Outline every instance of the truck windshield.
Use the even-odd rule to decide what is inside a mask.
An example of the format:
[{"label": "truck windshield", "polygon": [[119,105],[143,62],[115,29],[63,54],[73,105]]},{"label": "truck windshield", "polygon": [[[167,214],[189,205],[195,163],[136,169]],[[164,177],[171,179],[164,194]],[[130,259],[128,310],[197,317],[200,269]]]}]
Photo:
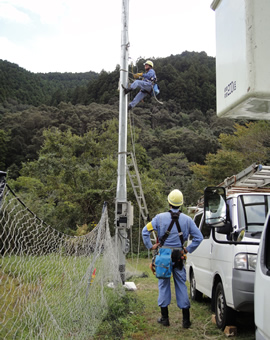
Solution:
[{"label": "truck windshield", "polygon": [[252,233],[256,236],[256,232],[261,232],[263,229],[263,227],[266,217],[268,211],[270,206],[270,195],[240,195],[238,198],[238,208],[239,224],[240,228],[245,228],[246,231]]}]

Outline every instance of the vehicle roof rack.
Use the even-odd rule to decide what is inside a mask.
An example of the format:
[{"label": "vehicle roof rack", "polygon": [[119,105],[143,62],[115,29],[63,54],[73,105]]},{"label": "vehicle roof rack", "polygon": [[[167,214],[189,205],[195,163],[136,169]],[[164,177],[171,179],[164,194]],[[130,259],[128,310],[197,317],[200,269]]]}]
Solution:
[{"label": "vehicle roof rack", "polygon": [[270,187],[266,188],[266,186],[270,184],[270,166],[259,164],[254,163],[247,168],[236,175],[226,178],[223,182],[218,185],[227,189],[230,193],[235,192],[248,192],[246,191],[254,192],[258,191],[263,192],[269,192]]},{"label": "vehicle roof rack", "polygon": [[[226,189],[227,194],[242,193],[254,193],[258,192],[263,193],[263,192],[268,193],[270,192],[270,166],[259,164],[254,163],[248,167],[244,170],[237,174],[227,178],[221,183],[216,186],[223,187]],[[204,196],[201,196],[197,202],[197,206],[195,210],[194,207],[190,207],[190,212],[195,212],[198,208],[203,208],[204,202]]]}]

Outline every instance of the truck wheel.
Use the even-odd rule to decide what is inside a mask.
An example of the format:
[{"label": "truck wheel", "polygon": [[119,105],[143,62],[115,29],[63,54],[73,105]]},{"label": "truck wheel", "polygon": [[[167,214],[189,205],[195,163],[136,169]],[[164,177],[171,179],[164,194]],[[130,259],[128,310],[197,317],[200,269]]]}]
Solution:
[{"label": "truck wheel", "polygon": [[201,301],[202,297],[202,293],[196,289],[196,282],[195,277],[193,271],[191,271],[190,278],[190,294],[191,300],[196,301]]},{"label": "truck wheel", "polygon": [[223,330],[228,325],[230,325],[233,318],[233,310],[227,306],[225,297],[222,283],[220,282],[219,282],[216,287],[215,296],[215,311],[216,321],[217,327]]}]

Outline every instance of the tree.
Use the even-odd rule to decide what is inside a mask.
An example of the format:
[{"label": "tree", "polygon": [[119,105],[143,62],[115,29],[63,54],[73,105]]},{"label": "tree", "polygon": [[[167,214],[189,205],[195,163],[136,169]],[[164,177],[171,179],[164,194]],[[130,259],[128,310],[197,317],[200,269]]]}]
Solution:
[{"label": "tree", "polygon": [[8,146],[10,141],[10,137],[9,133],[3,130],[0,130],[0,151],[1,149],[0,156],[0,170],[3,171],[7,170],[6,165],[6,159],[8,152]]},{"label": "tree", "polygon": [[[20,177],[15,181],[11,181],[11,185],[18,191],[28,206],[42,219],[62,232],[75,232],[78,226],[86,225],[90,226],[98,222],[104,201],[108,202],[109,206],[114,208],[114,203],[116,191],[117,173],[117,150],[118,144],[114,142],[118,136],[118,126],[115,121],[105,123],[108,125],[103,127],[104,131],[100,133],[94,130],[80,136],[73,134],[70,130],[62,132],[61,130],[54,128],[44,131],[44,144],[41,149],[37,160],[24,163]],[[142,182],[147,186],[146,197],[151,201],[149,205],[151,213],[158,210],[162,202],[160,193],[163,189],[163,185],[151,173],[144,170]],[[136,148],[137,156],[140,161],[145,163],[144,150],[140,147]],[[130,199],[136,202],[132,188],[129,182],[128,189]],[[114,212],[110,216],[114,221]],[[107,140],[109,135],[111,139]]]},{"label": "tree", "polygon": [[193,174],[194,186],[197,191],[203,193],[203,189],[207,186],[214,186],[220,184],[226,178],[238,173],[245,168],[245,160],[244,155],[236,151],[217,150],[219,151],[215,154],[209,154],[206,156],[205,165],[195,164],[190,166],[192,171],[193,171],[194,175]]},{"label": "tree", "polygon": [[244,125],[235,124],[235,128],[236,130],[233,135],[230,135],[222,133],[220,136],[220,142],[225,150],[236,150],[240,152],[245,156],[247,165],[253,162],[262,163],[270,161],[270,137],[269,133],[270,123],[269,121],[259,121],[255,123],[251,122],[247,123]]},{"label": "tree", "polygon": [[253,163],[265,163],[269,162],[270,156],[270,141],[269,132],[270,122],[261,121],[254,123],[247,123],[243,126],[235,123],[235,131],[233,135],[225,134],[221,134],[219,140],[221,147],[215,155],[210,153],[206,156],[205,165],[196,164],[191,166],[191,168],[194,173],[194,184],[197,190],[203,191],[203,187],[211,185],[216,185],[222,182],[227,177],[235,175]]},{"label": "tree", "polygon": [[194,162],[203,163],[206,154],[211,152],[215,152],[218,148],[218,141],[216,137],[204,126],[198,122],[194,122],[192,126],[188,127],[167,129],[160,134],[159,147],[163,154],[174,153],[181,152],[185,154],[189,162]]},{"label": "tree", "polygon": [[164,189],[167,194],[172,190],[176,188],[182,191],[184,197],[184,201],[185,205],[191,204],[198,194],[195,192],[190,191],[190,185],[191,175],[190,164],[186,157],[183,153],[171,153],[169,154],[165,154],[159,158],[157,158],[151,162],[154,168],[159,170],[163,176],[161,178],[164,183]]}]

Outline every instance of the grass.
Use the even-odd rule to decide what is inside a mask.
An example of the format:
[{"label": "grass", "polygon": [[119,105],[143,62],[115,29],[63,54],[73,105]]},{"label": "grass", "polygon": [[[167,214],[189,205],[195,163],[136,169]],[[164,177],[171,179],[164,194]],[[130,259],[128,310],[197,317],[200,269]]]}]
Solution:
[{"label": "grass", "polygon": [[[114,315],[117,316],[114,320],[104,320],[95,339],[133,339],[140,340],[147,339],[152,340],[183,339],[187,340],[192,339],[227,339],[227,337],[212,321],[212,316],[210,299],[204,298],[200,303],[191,301],[191,320],[192,324],[190,329],[182,329],[182,315],[181,310],[177,307],[173,285],[172,281],[172,301],[169,307],[170,327],[165,327],[157,323],[157,319],[160,315],[160,310],[157,304],[158,292],[157,280],[152,273],[149,267],[150,259],[140,259],[138,264],[130,259],[128,263],[136,267],[136,269],[148,275],[143,277],[133,277],[128,281],[134,281],[137,288],[137,292],[126,292],[127,300],[122,302],[126,306],[123,314],[120,308],[115,308]],[[255,328],[252,314],[239,314],[236,321],[237,333],[236,339],[255,340]]]},{"label": "grass", "polygon": [[[128,292],[120,298],[114,291],[108,288],[105,289],[108,295],[108,310],[104,309],[99,317],[104,317],[94,337],[87,336],[83,338],[88,340],[119,339],[127,340],[133,339],[142,340],[147,339],[151,340],[182,339],[188,340],[193,339],[227,339],[224,333],[211,321],[212,317],[210,299],[205,298],[200,303],[191,301],[191,319],[192,325],[190,329],[182,329],[182,314],[176,304],[174,289],[172,281],[172,301],[169,307],[170,327],[165,327],[157,323],[157,319],[160,315],[160,310],[157,304],[158,292],[158,281],[152,273],[149,267],[151,260],[143,258],[138,260],[127,259],[127,272],[133,273],[133,277],[127,279],[127,281],[134,281],[138,290],[134,292]],[[39,291],[35,292],[34,282],[38,281],[42,274],[42,285],[47,286],[46,295],[49,300],[55,301],[55,306],[51,304],[56,314],[58,313],[59,320],[64,317],[62,306],[69,302],[65,301],[68,290],[63,274],[63,270],[69,267],[70,259],[62,259],[61,267],[58,260],[48,255],[39,265],[37,270],[36,258],[28,258],[20,267],[18,263],[19,259],[12,258],[9,267],[2,261],[2,269],[7,269],[6,273],[2,271],[2,285],[0,281],[0,295],[2,299],[0,306],[0,321],[3,320],[3,310],[6,318],[10,318],[10,327],[5,328],[10,330],[10,340],[14,334],[11,328],[15,329],[13,322],[13,313],[19,313],[18,299],[25,294],[30,294],[38,302],[34,314],[29,315],[33,320],[24,327],[18,319],[24,338],[29,338],[31,330],[28,326],[32,328],[35,324],[35,319],[37,315],[46,317],[46,311],[43,307],[43,301],[39,297]],[[237,339],[254,340],[255,336],[255,329],[252,315],[239,314],[237,320]],[[89,318],[89,326],[91,322],[90,313],[91,307],[90,305],[84,317]],[[27,272],[24,283],[16,278]],[[80,304],[73,298],[72,302],[74,307]],[[0,337],[6,335],[2,328]],[[30,302],[24,300],[25,306]],[[13,277],[8,274],[13,273]],[[70,329],[70,325],[65,329]],[[79,276],[83,275],[82,271]],[[5,294],[8,290],[9,294]]]},{"label": "grass", "polygon": [[[69,331],[75,334],[81,333],[81,328],[84,332],[84,325],[89,323],[92,318],[91,327],[97,326],[97,320],[102,319],[104,311],[101,304],[106,300],[107,290],[110,294],[110,288],[104,289],[101,294],[98,278],[100,275],[96,278],[86,301],[86,270],[89,265],[89,258],[81,257],[62,257],[51,254],[46,256],[13,256],[2,258],[0,264],[0,339],[27,339],[25,338],[34,339],[36,335],[42,332],[42,335],[51,340],[58,339],[59,332],[55,324],[59,324],[59,330]],[[97,315],[97,317],[91,318],[97,308],[102,309]],[[97,271],[99,267],[99,261],[96,261]],[[91,333],[87,329],[85,332]]]}]

